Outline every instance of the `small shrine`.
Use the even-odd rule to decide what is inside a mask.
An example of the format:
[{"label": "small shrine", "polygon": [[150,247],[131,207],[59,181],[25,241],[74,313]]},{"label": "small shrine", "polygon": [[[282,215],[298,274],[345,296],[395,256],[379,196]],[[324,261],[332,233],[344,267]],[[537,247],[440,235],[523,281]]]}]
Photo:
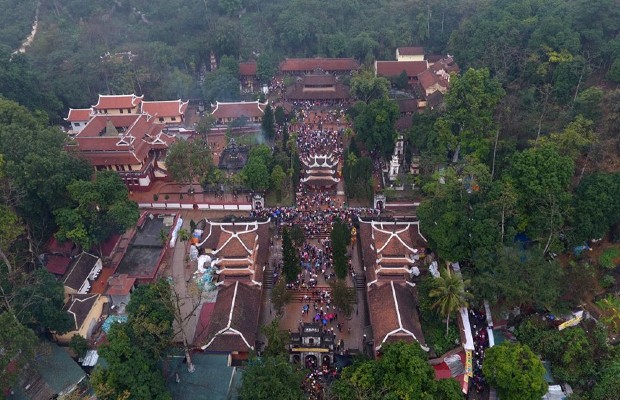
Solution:
[{"label": "small shrine", "polygon": [[223,170],[230,172],[235,172],[241,170],[245,165],[247,163],[249,151],[245,146],[241,146],[237,145],[235,139],[233,138],[222,152],[219,162],[218,167]]},{"label": "small shrine", "polygon": [[289,350],[290,354],[290,362],[297,364],[303,362],[306,367],[312,369],[319,367],[324,367],[328,368],[333,365],[334,357],[334,334],[328,330],[323,328],[320,323],[305,323],[299,326],[298,332],[291,333],[290,338]]}]

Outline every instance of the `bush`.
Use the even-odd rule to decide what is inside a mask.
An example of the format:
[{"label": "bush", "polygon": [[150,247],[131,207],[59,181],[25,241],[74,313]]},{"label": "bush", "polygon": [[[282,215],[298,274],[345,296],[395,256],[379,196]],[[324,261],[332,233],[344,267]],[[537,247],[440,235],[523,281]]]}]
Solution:
[{"label": "bush", "polygon": [[605,289],[612,288],[615,283],[615,278],[611,275],[606,275],[604,276],[603,276],[600,282],[601,287]]},{"label": "bush", "polygon": [[610,247],[603,251],[599,259],[599,264],[603,267],[607,269],[614,269],[616,266],[614,260],[620,257],[620,249],[614,247]]}]

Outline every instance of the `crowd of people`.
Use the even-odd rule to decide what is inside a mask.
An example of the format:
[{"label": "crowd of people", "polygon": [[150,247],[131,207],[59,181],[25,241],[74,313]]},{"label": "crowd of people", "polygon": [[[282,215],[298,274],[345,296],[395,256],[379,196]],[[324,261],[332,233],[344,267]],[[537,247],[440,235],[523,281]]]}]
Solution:
[{"label": "crowd of people", "polygon": [[474,342],[473,363],[473,377],[471,383],[478,393],[484,391],[486,387],[486,381],[482,373],[482,369],[485,353],[485,349],[489,347],[489,340],[487,330],[487,321],[484,309],[480,310],[470,310],[470,320],[472,324],[472,329]]}]

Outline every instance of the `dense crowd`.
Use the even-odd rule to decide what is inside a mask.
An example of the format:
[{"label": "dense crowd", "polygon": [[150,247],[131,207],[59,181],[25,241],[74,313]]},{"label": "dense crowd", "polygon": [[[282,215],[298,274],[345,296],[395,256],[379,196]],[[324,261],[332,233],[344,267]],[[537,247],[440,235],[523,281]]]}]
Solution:
[{"label": "dense crowd", "polygon": [[470,320],[472,324],[473,337],[474,341],[473,364],[473,377],[471,383],[478,393],[482,392],[486,387],[486,381],[482,373],[482,369],[485,353],[485,349],[489,347],[489,340],[487,330],[487,320],[484,310],[477,310],[479,311],[470,310]]}]

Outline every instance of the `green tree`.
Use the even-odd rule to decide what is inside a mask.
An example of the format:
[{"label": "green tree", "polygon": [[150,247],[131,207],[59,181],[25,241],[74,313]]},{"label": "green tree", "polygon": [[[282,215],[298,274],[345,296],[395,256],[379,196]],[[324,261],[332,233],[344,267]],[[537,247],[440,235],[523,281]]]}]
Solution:
[{"label": "green tree", "polygon": [[572,243],[579,244],[587,240],[604,237],[612,226],[620,221],[620,205],[615,201],[620,195],[620,174],[616,173],[611,174],[605,173],[595,173],[584,177],[575,190],[573,200],[574,214],[571,222],[572,230]]},{"label": "green tree", "polygon": [[355,289],[347,286],[345,279],[338,279],[330,281],[329,285],[332,291],[333,301],[334,306],[341,311],[346,317],[350,316],[353,310],[352,304],[357,302],[356,294]]},{"label": "green tree", "polygon": [[69,345],[70,349],[71,349],[78,359],[84,357],[89,349],[88,341],[80,335],[76,334],[71,338]]},{"label": "green tree", "polygon": [[393,151],[396,136],[395,123],[399,116],[399,112],[398,105],[393,101],[386,98],[373,100],[368,104],[361,102],[356,103],[352,109],[353,115],[354,127],[358,139],[365,143],[366,147],[369,151],[378,151],[384,155],[388,155]]},{"label": "green tree", "polygon": [[261,83],[269,83],[272,78],[276,75],[277,71],[277,61],[274,56],[266,52],[262,52],[257,59],[257,77]]},{"label": "green tree", "polygon": [[13,270],[12,264],[7,255],[10,255],[9,250],[12,244],[24,233],[25,229],[18,216],[6,205],[0,204],[0,258],[4,263],[10,274]]},{"label": "green tree", "polygon": [[274,114],[275,121],[278,126],[283,127],[286,123],[287,118],[286,117],[286,113],[283,107],[278,105],[275,109]]},{"label": "green tree", "polygon": [[235,58],[230,56],[225,55],[221,57],[219,65],[219,69],[227,71],[231,76],[238,76],[239,74],[239,64]]},{"label": "green tree", "polygon": [[274,189],[276,193],[276,197],[277,201],[281,201],[282,197],[282,192],[283,184],[288,175],[284,171],[280,165],[276,165],[273,169],[271,175],[271,185],[273,189]]},{"label": "green tree", "polygon": [[207,74],[203,86],[204,98],[207,103],[211,104],[215,104],[216,101],[224,102],[237,101],[240,99],[240,91],[239,80],[237,76],[233,75],[226,69],[219,69],[214,72]]},{"label": "green tree", "polygon": [[197,182],[202,182],[209,174],[213,167],[211,153],[208,147],[200,140],[191,141],[179,140],[172,144],[168,150],[166,157],[166,168],[173,180],[180,183],[187,184],[193,189],[193,185]]},{"label": "green tree", "polygon": [[261,157],[250,157],[247,163],[244,167],[243,172],[248,187],[255,191],[266,191],[270,186],[270,177],[267,165]]},{"label": "green tree", "polygon": [[292,240],[289,229],[285,227],[283,230],[282,242],[283,262],[283,273],[287,283],[295,282],[297,279],[297,277],[301,270],[300,262],[298,252],[294,245]]},{"label": "green tree", "polygon": [[539,141],[543,146],[549,143],[553,144],[561,155],[569,157],[575,161],[584,154],[586,154],[596,140],[596,135],[594,131],[594,125],[592,121],[584,118],[580,115],[566,127],[562,133],[552,133],[546,137],[541,137]]},{"label": "green tree", "polygon": [[271,291],[271,296],[270,298],[272,303],[275,308],[277,315],[281,315],[283,307],[287,305],[292,299],[292,295],[290,291],[286,287],[284,280],[278,280],[278,281]]},{"label": "green tree", "polygon": [[281,356],[277,357],[266,357],[251,359],[244,372],[242,380],[242,384],[239,395],[241,399],[246,400],[250,399],[261,400],[281,399],[286,400],[302,400],[304,395],[301,389],[301,383],[304,376],[304,370],[299,370],[289,363],[285,357]]},{"label": "green tree", "polygon": [[512,164],[508,173],[513,181],[515,190],[519,195],[518,205],[520,220],[516,225],[523,230],[533,239],[538,240],[543,247],[543,254],[551,248],[558,248],[558,241],[559,235],[566,222],[571,197],[568,186],[575,167],[570,157],[560,155],[555,147],[547,144],[531,148],[515,153],[512,159]]},{"label": "green tree", "polygon": [[374,100],[387,99],[389,87],[389,81],[383,77],[375,77],[374,73],[370,69],[366,69],[361,72],[355,74],[351,80],[351,95],[355,98],[367,104]]},{"label": "green tree", "polygon": [[474,297],[470,293],[466,292],[466,288],[470,285],[470,281],[464,280],[459,276],[451,272],[450,268],[446,267],[439,277],[435,278],[433,282],[433,289],[429,292],[429,296],[435,300],[432,307],[439,311],[440,314],[446,318],[446,337],[448,334],[450,315],[457,312],[460,308],[468,306],[468,302]]},{"label": "green tree", "polygon": [[620,373],[620,362],[616,361],[605,367],[601,377],[597,382],[592,393],[592,400],[620,400],[620,381],[618,377]]},{"label": "green tree", "polygon": [[56,237],[61,241],[71,240],[86,249],[90,249],[94,245],[99,244],[114,233],[121,233],[136,223],[139,217],[138,204],[128,199],[128,190],[117,173],[113,171],[102,171],[97,173],[93,181],[75,181],[67,186],[67,190],[71,197],[72,203],[70,207],[60,209],[55,212],[56,222],[59,227]]},{"label": "green tree", "polygon": [[[15,316],[8,312],[0,312],[0,348],[2,348],[2,352],[0,352],[0,388],[4,389],[12,386],[15,382],[23,366],[31,360],[34,356],[34,350],[38,341],[34,333],[19,322]],[[6,368],[10,363],[15,363],[14,368]]]},{"label": "green tree", "polygon": [[498,395],[507,400],[539,400],[547,391],[548,386],[544,378],[545,370],[541,362],[527,345],[522,345],[505,342],[487,350],[483,365],[483,373],[490,385],[498,390]]},{"label": "green tree", "polygon": [[496,107],[504,95],[504,91],[498,81],[490,77],[489,69],[469,69],[461,76],[456,75],[452,77],[449,90],[445,97],[446,111],[440,116],[435,125],[436,130],[439,134],[439,143],[438,150],[442,152],[444,156],[451,153],[453,162],[459,161],[461,150],[466,156],[471,154],[481,161],[487,161],[492,145],[492,139],[496,137],[497,126],[493,117]]},{"label": "green tree", "polygon": [[435,381],[432,367],[428,364],[426,355],[417,343],[406,343],[401,341],[396,343],[384,344],[381,350],[382,356],[376,360],[357,359],[353,365],[345,368],[340,379],[334,382],[333,387],[334,398],[343,400],[356,399],[378,400],[387,398],[392,399],[430,399],[449,400],[462,398],[462,394],[457,381],[451,378],[439,381]]},{"label": "green tree", "polygon": [[548,262],[543,255],[540,249],[521,250],[517,248],[506,247],[499,250],[493,262],[484,264],[479,263],[471,273],[474,289],[478,297],[485,298],[494,304],[500,304],[507,309],[518,307],[533,307],[554,309],[558,303],[563,275],[563,271],[556,261]]},{"label": "green tree", "polygon": [[330,236],[332,245],[333,263],[335,274],[340,279],[345,279],[348,273],[348,261],[347,250],[350,240],[350,234],[348,225],[343,222],[338,220],[333,223],[332,230]]},{"label": "green tree", "polygon": [[272,107],[268,104],[265,109],[261,125],[264,134],[265,134],[266,138],[270,140],[274,138],[275,134],[275,124],[274,115]]},{"label": "green tree", "polygon": [[115,400],[119,398],[168,400],[172,398],[166,390],[161,370],[157,366],[157,359],[153,359],[150,353],[143,351],[135,342],[135,335],[130,324],[118,323],[112,325],[108,334],[107,343],[99,348],[100,355],[105,358],[108,365],[106,369],[98,365],[91,376],[91,382],[95,390],[97,397],[103,400]]},{"label": "green tree", "polygon": [[281,313],[268,324],[261,326],[261,332],[266,336],[267,342],[263,355],[267,357],[286,356],[287,352],[287,346],[290,341],[290,336],[288,331],[280,329]]}]

